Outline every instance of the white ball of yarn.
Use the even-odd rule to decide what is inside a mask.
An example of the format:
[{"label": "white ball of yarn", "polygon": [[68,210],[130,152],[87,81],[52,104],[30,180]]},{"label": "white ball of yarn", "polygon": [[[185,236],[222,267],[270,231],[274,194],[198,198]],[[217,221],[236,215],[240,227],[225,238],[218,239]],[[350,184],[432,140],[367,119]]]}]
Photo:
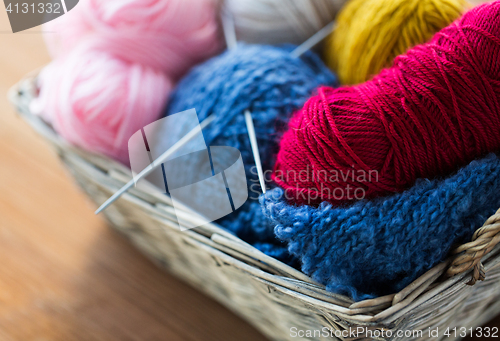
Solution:
[{"label": "white ball of yarn", "polygon": [[233,16],[238,40],[250,43],[271,44],[289,43],[300,44],[334,19],[337,13],[347,0],[226,0],[225,5],[228,12]]}]

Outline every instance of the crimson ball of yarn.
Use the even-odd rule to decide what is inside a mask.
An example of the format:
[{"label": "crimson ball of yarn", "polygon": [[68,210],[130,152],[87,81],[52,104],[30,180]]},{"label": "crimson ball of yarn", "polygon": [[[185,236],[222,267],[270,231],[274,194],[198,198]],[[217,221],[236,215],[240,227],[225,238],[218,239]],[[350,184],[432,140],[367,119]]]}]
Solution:
[{"label": "crimson ball of yarn", "polygon": [[295,114],[281,143],[273,178],[285,191],[288,200],[298,204],[316,204],[322,201],[340,204],[363,198],[371,198],[405,190],[419,178],[432,178],[438,175],[446,175],[486,153],[500,150],[500,0],[471,9],[460,19],[436,34],[429,43],[415,47],[405,54],[396,58],[393,67],[384,70],[372,80],[357,86],[338,88],[323,87]]}]

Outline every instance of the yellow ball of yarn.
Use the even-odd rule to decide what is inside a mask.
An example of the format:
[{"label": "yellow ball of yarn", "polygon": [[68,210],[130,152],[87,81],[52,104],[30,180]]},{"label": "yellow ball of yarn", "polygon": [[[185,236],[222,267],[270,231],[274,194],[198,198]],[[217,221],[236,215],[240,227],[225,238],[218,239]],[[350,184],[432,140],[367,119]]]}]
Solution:
[{"label": "yellow ball of yarn", "polygon": [[325,58],[328,65],[337,73],[341,83],[347,85],[362,83],[379,73],[383,68],[391,66],[395,57],[406,52],[410,48],[416,45],[424,43],[431,39],[436,32],[450,24],[459,17],[467,7],[467,2],[463,0],[351,0],[341,11],[337,19],[337,27],[328,39],[325,51]]}]

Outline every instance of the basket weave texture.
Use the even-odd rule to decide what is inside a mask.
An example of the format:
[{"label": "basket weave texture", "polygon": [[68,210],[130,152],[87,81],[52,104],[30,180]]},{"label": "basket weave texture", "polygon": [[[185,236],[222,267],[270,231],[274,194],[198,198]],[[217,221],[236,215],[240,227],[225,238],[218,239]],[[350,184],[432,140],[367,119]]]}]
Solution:
[{"label": "basket weave texture", "polygon": [[[178,229],[183,219],[190,219],[192,212],[174,212],[171,199],[146,183],[130,190],[104,212],[112,226],[130,239],[133,244],[160,266],[217,300],[245,319],[273,340],[297,340],[299,333],[308,333],[302,339],[319,340],[459,340],[463,334],[459,332],[444,336],[446,329],[478,327],[500,312],[500,245],[500,210],[475,232],[472,242],[457,247],[452,256],[423,275],[399,293],[355,303],[347,297],[330,293],[304,274],[263,254],[248,244],[213,224],[185,231]],[[132,178],[130,170],[118,163],[105,157],[89,153],[70,145],[62,139],[44,121],[30,113],[29,105],[35,94],[35,76],[31,75],[19,83],[9,92],[9,97],[23,118],[52,145],[79,185],[96,204],[101,204]],[[429,330],[438,332],[438,336],[429,334]]]}]

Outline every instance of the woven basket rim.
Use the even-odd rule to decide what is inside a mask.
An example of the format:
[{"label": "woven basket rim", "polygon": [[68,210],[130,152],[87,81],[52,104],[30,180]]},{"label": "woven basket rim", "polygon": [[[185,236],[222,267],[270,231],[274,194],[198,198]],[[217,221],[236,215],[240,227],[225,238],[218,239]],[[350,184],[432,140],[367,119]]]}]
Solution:
[{"label": "woven basket rim", "polygon": [[[265,254],[216,225],[212,224],[186,231],[190,238],[206,247],[208,252],[249,274],[259,281],[272,284],[273,288],[292,296],[315,308],[333,311],[341,318],[354,323],[389,325],[403,317],[405,313],[422,304],[430,301],[439,294],[467,284],[474,284],[477,279],[482,280],[486,271],[500,264],[500,257],[493,257],[500,253],[500,209],[496,214],[489,218],[483,227],[479,228],[474,235],[474,240],[457,248],[454,255],[431,269],[398,293],[367,300],[355,302],[348,297],[326,291],[324,286],[317,283],[301,272]],[[99,181],[113,193],[132,178],[129,168],[107,157],[86,151],[70,144],[62,138],[45,122],[30,111],[30,103],[37,95],[36,80],[39,69],[28,75],[9,90],[8,97],[21,116],[36,132],[44,137],[57,150],[70,151],[77,162],[81,162]],[[171,219],[170,198],[146,182],[145,186],[131,189],[123,198],[134,202],[163,223]]]}]

